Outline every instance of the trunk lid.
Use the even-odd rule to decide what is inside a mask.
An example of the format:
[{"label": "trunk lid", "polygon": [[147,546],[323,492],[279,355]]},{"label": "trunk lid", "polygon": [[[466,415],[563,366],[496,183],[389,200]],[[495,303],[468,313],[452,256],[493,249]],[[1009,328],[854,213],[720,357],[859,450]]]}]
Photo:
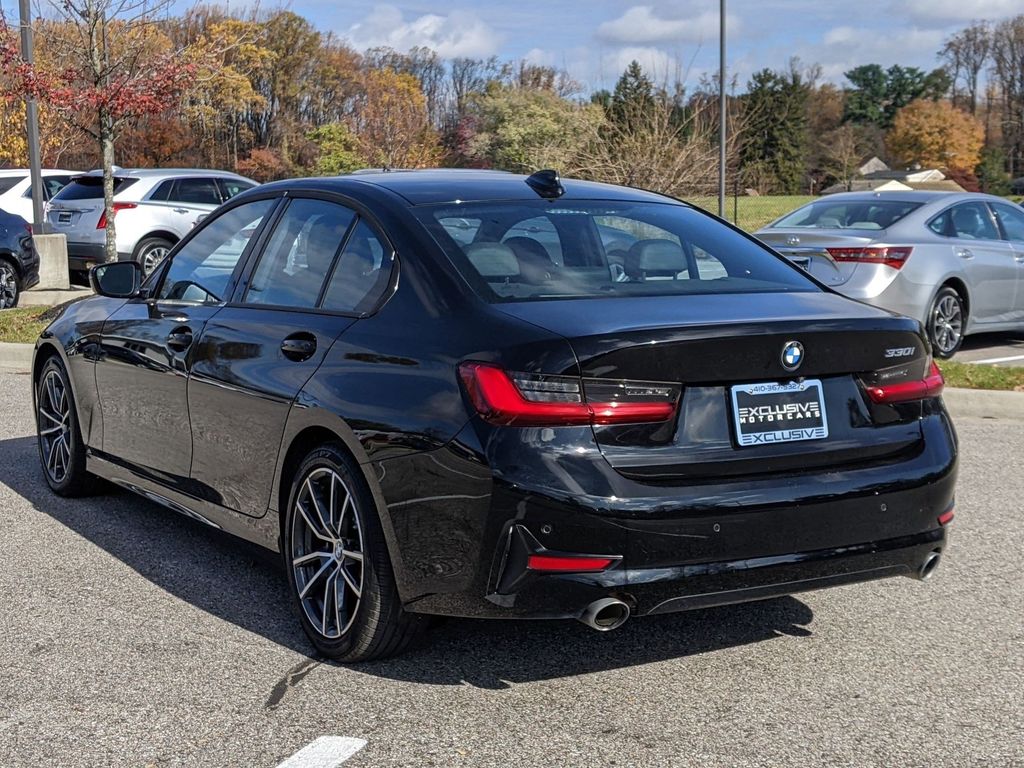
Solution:
[{"label": "trunk lid", "polygon": [[786,229],[773,229],[758,231],[756,237],[830,287],[839,287],[850,280],[860,265],[855,262],[838,262],[830,256],[827,248],[832,247],[846,248],[863,247],[879,241],[885,230],[817,229],[798,228]]},{"label": "trunk lid", "polygon": [[[929,357],[917,322],[828,293],[709,295],[512,303],[502,305],[501,310],[566,337],[578,358],[579,374],[585,378],[680,383],[683,387],[677,418],[671,422],[594,427],[595,437],[607,461],[622,474],[653,483],[839,467],[888,459],[920,448],[920,402],[878,406],[865,396],[859,377],[901,366],[910,371],[923,370]],[[733,390],[737,385],[770,384],[817,387],[806,382],[820,382],[819,406],[824,409],[827,437],[742,445],[737,413],[751,403]],[[783,348],[793,340],[803,345],[803,360],[795,372],[785,370]]]}]

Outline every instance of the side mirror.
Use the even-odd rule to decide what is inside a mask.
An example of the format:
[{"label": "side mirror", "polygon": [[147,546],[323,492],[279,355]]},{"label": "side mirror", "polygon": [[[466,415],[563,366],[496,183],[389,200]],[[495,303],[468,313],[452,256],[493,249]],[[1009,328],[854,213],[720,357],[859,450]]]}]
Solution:
[{"label": "side mirror", "polygon": [[90,270],[89,277],[90,285],[97,294],[108,297],[117,298],[132,298],[139,295],[142,278],[142,270],[140,265],[132,260],[121,262],[110,262],[97,265]]}]

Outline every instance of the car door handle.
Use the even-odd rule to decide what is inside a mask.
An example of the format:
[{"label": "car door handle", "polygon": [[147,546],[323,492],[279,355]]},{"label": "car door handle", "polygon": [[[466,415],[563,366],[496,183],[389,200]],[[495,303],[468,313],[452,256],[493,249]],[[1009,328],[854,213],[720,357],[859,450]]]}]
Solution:
[{"label": "car door handle", "polygon": [[956,250],[956,255],[961,258],[967,260],[973,259],[974,255],[972,251],[967,248],[960,248]]},{"label": "car door handle", "polygon": [[189,213],[189,209],[180,207],[174,207],[172,210],[177,213],[181,214],[185,214]]},{"label": "car door handle", "polygon": [[182,352],[186,350],[191,346],[193,339],[193,335],[190,329],[186,328],[177,328],[168,335],[167,340],[167,347],[175,351]]},{"label": "car door handle", "polygon": [[281,344],[281,352],[289,359],[298,362],[304,361],[312,357],[316,350],[317,345],[315,337],[307,333],[296,333],[284,339]]}]

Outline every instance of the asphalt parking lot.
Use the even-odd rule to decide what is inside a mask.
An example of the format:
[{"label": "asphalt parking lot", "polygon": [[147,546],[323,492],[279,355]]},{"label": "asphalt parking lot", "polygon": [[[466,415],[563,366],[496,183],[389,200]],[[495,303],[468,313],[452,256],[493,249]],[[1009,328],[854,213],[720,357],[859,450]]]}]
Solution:
[{"label": "asphalt parking lot", "polygon": [[274,766],[322,735],[357,737],[368,742],[345,766],[923,766],[1024,766],[1024,585],[1018,545],[1024,537],[1024,476],[1017,465],[1024,448],[1024,421],[966,419],[957,422],[962,442],[961,484],[951,549],[933,580],[923,584],[903,578],[739,606],[633,621],[619,631],[602,636],[575,622],[517,623],[451,620],[438,624],[428,644],[398,659],[347,668],[315,660],[287,605],[284,575],[258,552],[123,491],[75,502],[50,495],[38,469],[29,408],[28,376],[2,374],[0,378],[0,523],[5,533],[0,569],[0,765],[11,766]]},{"label": "asphalt parking lot", "polygon": [[966,362],[1011,367],[1024,367],[1024,331],[1015,333],[983,334],[967,337],[962,346],[953,359],[959,362]]}]

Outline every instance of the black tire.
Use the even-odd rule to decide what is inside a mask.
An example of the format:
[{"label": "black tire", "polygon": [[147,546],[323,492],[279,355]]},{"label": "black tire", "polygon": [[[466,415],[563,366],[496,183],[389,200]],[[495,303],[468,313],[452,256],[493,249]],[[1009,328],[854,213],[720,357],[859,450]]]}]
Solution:
[{"label": "black tire", "polygon": [[965,302],[960,293],[950,286],[944,286],[937,294],[930,308],[926,322],[927,332],[932,345],[932,353],[935,358],[944,359],[952,357],[961,348],[967,321]]},{"label": "black tire", "polygon": [[[326,444],[309,453],[296,471],[284,516],[282,554],[294,605],[305,633],[321,655],[342,662],[358,662],[387,657],[404,651],[425,627],[426,618],[404,611],[396,587],[393,569],[375,503],[355,462],[340,445]],[[329,509],[326,520],[315,512]],[[351,586],[356,581],[360,585],[358,596]],[[359,548],[362,560],[352,559]]]},{"label": "black tire", "polygon": [[158,237],[148,237],[138,242],[132,258],[139,263],[146,278],[166,257],[168,251],[173,247],[174,243],[164,238]]},{"label": "black tire", "polygon": [[12,263],[4,258],[0,258],[0,310],[15,308],[19,303],[21,292],[21,281],[18,271]]},{"label": "black tire", "polygon": [[[35,385],[36,405],[37,444],[44,477],[53,492],[61,496],[72,497],[91,495],[100,489],[100,479],[86,471],[86,450],[81,434],[76,405],[65,368],[60,359],[54,356],[46,362]],[[64,448],[59,445],[60,441],[64,442]],[[58,402],[57,406],[52,405],[54,400]],[[64,395],[54,395],[58,391]]]}]

